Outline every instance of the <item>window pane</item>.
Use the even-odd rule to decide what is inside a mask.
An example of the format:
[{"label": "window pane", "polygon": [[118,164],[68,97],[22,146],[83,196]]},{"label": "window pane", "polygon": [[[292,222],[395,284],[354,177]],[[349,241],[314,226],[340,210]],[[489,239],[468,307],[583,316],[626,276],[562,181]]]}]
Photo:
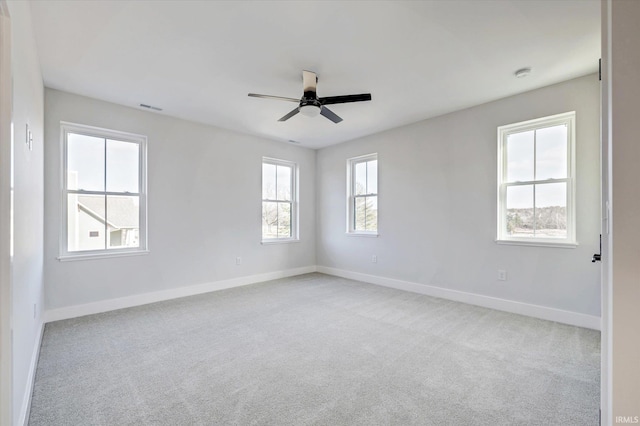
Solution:
[{"label": "window pane", "polygon": [[534,131],[523,132],[511,134],[507,136],[507,182],[526,181],[530,181],[534,179]]},{"label": "window pane", "polygon": [[277,204],[279,203],[271,202],[262,202],[262,235],[263,239],[273,238],[277,238],[278,213]]},{"label": "window pane", "polygon": [[377,196],[371,196],[369,197],[357,197],[354,201],[354,231],[377,231]]},{"label": "window pane", "polygon": [[262,199],[276,200],[276,166],[272,164],[263,163],[262,172]]},{"label": "window pane", "polygon": [[105,250],[105,195],[88,195],[68,194],[67,243],[69,252],[89,250]]},{"label": "window pane", "polygon": [[355,197],[354,200],[354,230],[359,231],[366,230],[366,214],[365,201],[365,197]]},{"label": "window pane", "polygon": [[536,130],[536,180],[541,180],[555,178],[567,178],[567,125],[563,125],[555,126]]},{"label": "window pane", "polygon": [[378,164],[377,160],[367,162],[367,194],[377,194],[378,190],[377,189],[377,184],[378,172],[377,168]]},{"label": "window pane", "polygon": [[567,238],[567,199],[566,182],[561,183],[537,184],[535,188],[536,198],[536,236],[546,238]]},{"label": "window pane", "polygon": [[507,234],[511,236],[530,237],[534,236],[534,217],[533,194],[533,185],[525,185],[523,186],[510,186],[506,188],[506,228]]},{"label": "window pane", "polygon": [[366,231],[377,231],[377,215],[378,211],[377,204],[377,199],[376,195],[371,197],[366,197],[365,205],[366,213],[365,217],[366,221]]},{"label": "window pane", "polygon": [[105,148],[105,139],[71,133],[67,133],[67,185],[68,189],[77,189],[95,191],[103,191],[105,188],[104,178]]},{"label": "window pane", "polygon": [[366,162],[355,163],[354,172],[354,188],[353,186],[354,195],[361,195],[366,193],[367,185],[367,169]]},{"label": "window pane", "polygon": [[289,238],[291,235],[291,203],[278,203],[278,220],[277,233],[278,238]]},{"label": "window pane", "polygon": [[139,193],[139,145],[135,143],[112,140],[107,140],[107,173],[106,177],[107,191],[114,192],[124,192]]},{"label": "window pane", "polygon": [[107,196],[107,220],[108,248],[114,248],[139,247],[139,196]]},{"label": "window pane", "polygon": [[277,182],[277,200],[284,200],[288,201],[291,200],[291,174],[292,170],[291,167],[279,165],[276,166]]}]

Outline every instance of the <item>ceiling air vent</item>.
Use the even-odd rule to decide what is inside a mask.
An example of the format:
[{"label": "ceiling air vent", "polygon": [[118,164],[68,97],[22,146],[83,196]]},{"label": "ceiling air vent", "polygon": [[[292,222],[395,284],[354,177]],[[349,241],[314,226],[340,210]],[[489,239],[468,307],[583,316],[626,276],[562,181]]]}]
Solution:
[{"label": "ceiling air vent", "polygon": [[162,108],[157,107],[145,104],[139,104],[139,106],[144,108],[156,111],[162,111]]}]

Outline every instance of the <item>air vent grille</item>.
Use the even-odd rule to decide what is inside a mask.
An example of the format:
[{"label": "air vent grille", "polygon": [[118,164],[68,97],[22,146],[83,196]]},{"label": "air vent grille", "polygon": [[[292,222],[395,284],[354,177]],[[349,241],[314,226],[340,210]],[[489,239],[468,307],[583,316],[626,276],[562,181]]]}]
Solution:
[{"label": "air vent grille", "polygon": [[139,106],[144,108],[156,111],[162,111],[162,108],[157,107],[146,104],[142,104],[142,102]]}]

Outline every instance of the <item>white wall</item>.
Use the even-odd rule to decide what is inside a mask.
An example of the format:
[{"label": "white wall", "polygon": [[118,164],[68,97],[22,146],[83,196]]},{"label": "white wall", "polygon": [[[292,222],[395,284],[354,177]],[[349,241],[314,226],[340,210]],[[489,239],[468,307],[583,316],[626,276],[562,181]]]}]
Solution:
[{"label": "white wall", "polygon": [[12,364],[11,313],[12,309],[11,290],[12,277],[11,272],[11,219],[12,215],[11,204],[11,198],[12,190],[11,186],[12,166],[11,153],[12,149],[11,126],[12,83],[11,74],[11,25],[8,8],[4,0],[0,0],[0,425],[11,424],[12,420]]},{"label": "white wall", "polygon": [[[589,262],[593,253],[597,253],[600,229],[599,214],[599,84],[597,75],[590,75],[556,85],[424,121],[320,150],[317,157],[318,265],[326,267],[526,303],[597,317],[600,313],[600,266]],[[579,245],[576,249],[529,247],[496,244],[497,178],[497,126],[573,110],[577,112],[577,234]],[[346,236],[346,159],[353,157],[378,152],[379,170],[379,238]],[[497,281],[497,269],[507,270],[508,281]],[[377,255],[377,263],[370,262],[373,254]]]},{"label": "white wall", "polygon": [[606,1],[603,10],[606,14],[606,34],[610,44],[605,47],[604,65],[608,67],[607,81],[610,92],[607,101],[607,114],[604,118],[608,120],[611,154],[612,221],[611,280],[608,295],[612,296],[609,315],[606,322],[613,326],[607,330],[612,339],[610,348],[607,340],[605,350],[612,349],[611,365],[613,406],[609,418],[605,418],[603,424],[638,423],[640,416],[640,334],[638,330],[640,323],[640,229],[637,222],[640,217],[640,145],[638,135],[640,96],[640,84],[638,80],[638,68],[640,64],[640,52],[637,47],[640,36],[640,1]]},{"label": "white wall", "polygon": [[[25,2],[12,2],[8,2],[12,25],[13,123],[14,134],[13,161],[13,199],[14,205],[12,279],[13,376],[13,424],[17,425],[22,423],[27,410],[42,326],[41,315],[43,308],[43,122],[43,83],[33,35],[29,4]],[[32,151],[25,142],[27,123],[33,135]]]},{"label": "white wall", "polygon": [[[47,89],[45,95],[45,249],[46,309],[51,310],[130,296],[315,265],[315,151],[281,142],[271,141],[58,91]],[[148,255],[64,262],[58,261],[60,220],[60,120],[145,135],[148,139],[148,238],[150,251]],[[300,172],[300,243],[261,245],[261,161],[264,156],[297,162]],[[242,257],[242,265],[236,265],[236,256]]]}]

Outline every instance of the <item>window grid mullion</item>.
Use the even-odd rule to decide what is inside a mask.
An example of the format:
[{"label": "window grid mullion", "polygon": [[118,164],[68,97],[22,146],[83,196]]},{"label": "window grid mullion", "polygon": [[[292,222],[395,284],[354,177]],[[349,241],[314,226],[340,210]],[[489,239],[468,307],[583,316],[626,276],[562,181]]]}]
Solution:
[{"label": "window grid mullion", "polygon": [[89,195],[97,195],[120,196],[140,196],[142,193],[133,192],[103,191],[98,191],[76,190],[71,190],[67,189],[66,191],[68,194]]},{"label": "window grid mullion", "polygon": [[293,210],[294,195],[296,191],[294,177],[295,172],[293,168],[289,167],[290,172],[289,175],[289,187],[290,191],[289,196],[287,201],[289,206],[289,228],[288,237],[290,238],[293,234],[293,230],[296,225]]},{"label": "window grid mullion", "polygon": [[355,195],[353,198],[353,209],[354,207],[353,216],[353,229],[356,230],[357,230],[357,202],[359,198],[363,198],[362,197],[361,195]]},{"label": "window grid mullion", "polygon": [[295,224],[295,219],[293,213],[293,201],[288,201],[289,207],[289,232],[288,237],[290,237],[293,235],[293,231]]},{"label": "window grid mullion", "polygon": [[103,188],[104,192],[104,222],[104,248],[106,251],[108,247],[107,238],[108,221],[107,202],[107,197],[106,193],[107,189],[107,140],[105,137],[104,142],[104,180],[103,184],[104,184]]},{"label": "window grid mullion", "polygon": [[528,181],[506,182],[502,182],[502,184],[509,186],[524,186],[538,184],[559,183],[568,182],[570,178],[559,178],[561,179],[551,178],[553,179],[549,179],[534,181]]},{"label": "window grid mullion", "polygon": [[[362,230],[367,230],[367,196],[363,197],[364,201],[364,229]],[[366,182],[365,180],[365,184],[367,184]]]},{"label": "window grid mullion", "polygon": [[566,179],[554,179],[552,180],[531,181],[524,183],[504,183],[502,184],[506,187],[517,186],[522,186],[541,185],[559,183],[564,183],[568,184],[570,180]]},{"label": "window grid mullion", "polygon": [[356,201],[357,199],[355,187],[356,177],[356,162],[351,162],[350,169],[351,169],[350,184],[350,188],[352,203],[351,201],[352,209],[351,217],[352,225],[352,229],[356,231]]},{"label": "window grid mullion", "polygon": [[278,189],[278,165],[276,164],[274,168],[275,170],[275,180],[274,178],[275,184],[275,199],[278,200],[279,200]]},{"label": "window grid mullion", "polygon": [[[279,201],[277,201],[276,204],[276,238],[278,238],[280,237],[279,230]],[[277,194],[277,165],[276,167],[276,196]]]},{"label": "window grid mullion", "polygon": [[[364,187],[365,193],[366,193],[370,192],[367,190],[369,189],[368,184],[368,171],[369,161],[366,161],[365,164],[365,189]],[[366,215],[365,217],[365,230],[366,228]],[[365,206],[366,204],[366,197],[365,199]],[[365,208],[365,214],[366,212],[366,206]]]},{"label": "window grid mullion", "polygon": [[352,166],[352,174],[351,191],[353,196],[356,196],[357,191],[356,190],[356,167],[357,163],[353,163]]},{"label": "window grid mullion", "polygon": [[[537,179],[537,129],[533,131],[534,139],[534,154],[533,159],[534,165],[533,163],[534,175],[534,182],[538,180]],[[533,186],[533,209],[534,213],[533,217],[534,223],[534,237],[536,237],[537,231],[537,216],[536,193],[536,184],[534,183]]]}]

